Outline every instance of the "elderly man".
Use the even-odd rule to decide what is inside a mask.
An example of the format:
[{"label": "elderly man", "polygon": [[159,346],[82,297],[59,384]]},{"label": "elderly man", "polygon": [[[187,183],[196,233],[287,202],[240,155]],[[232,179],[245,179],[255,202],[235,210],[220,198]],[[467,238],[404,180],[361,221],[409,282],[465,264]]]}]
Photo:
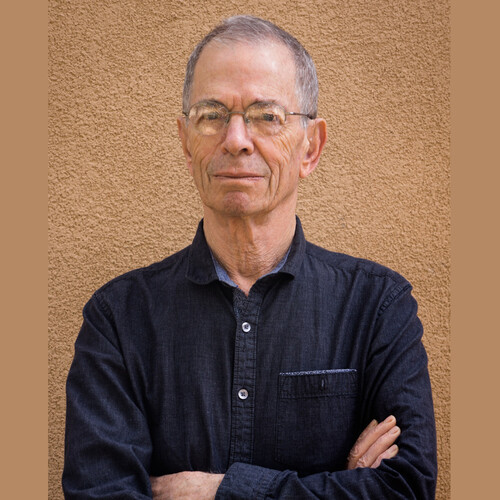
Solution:
[{"label": "elderly man", "polygon": [[310,56],[295,38],[265,20],[237,15],[213,30],[195,49],[187,65],[182,116],[177,123],[186,161],[201,197],[205,214],[191,246],[163,261],[123,275],[98,290],[84,308],[84,321],[67,383],[68,396],[65,465],[63,484],[67,498],[118,499],[181,499],[434,498],[436,470],[434,418],[426,355],[421,342],[422,329],[409,283],[403,277],[377,264],[322,249],[307,242],[295,213],[299,180],[314,171],[326,140],[326,123],[317,116],[317,76]]}]

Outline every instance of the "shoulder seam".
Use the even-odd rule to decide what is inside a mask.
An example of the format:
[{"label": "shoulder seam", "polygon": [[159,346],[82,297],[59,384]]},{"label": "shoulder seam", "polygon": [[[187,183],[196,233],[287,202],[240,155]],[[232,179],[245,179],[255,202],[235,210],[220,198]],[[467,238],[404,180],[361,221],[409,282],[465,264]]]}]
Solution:
[{"label": "shoulder seam", "polygon": [[[387,270],[383,273],[370,272],[360,266],[352,269],[348,269],[341,267],[335,267],[325,260],[316,255],[313,255],[311,251],[309,246],[306,249],[306,254],[315,259],[320,261],[329,267],[334,269],[343,270],[347,272],[359,271],[363,273],[368,276],[372,276],[382,278],[387,278],[397,284],[399,280],[395,280],[395,276],[400,276],[403,284],[407,282],[405,278],[394,271],[387,267],[370,260],[364,259],[330,251],[322,248],[323,247],[316,247],[326,252],[339,255],[345,255],[359,262],[370,262],[376,265],[386,269]],[[312,244],[308,242],[308,246],[309,245],[317,246]]]},{"label": "shoulder seam", "polygon": [[102,290],[108,286],[110,282],[106,283],[108,284],[103,285],[100,289],[95,291],[93,295],[93,296],[96,300],[97,301],[99,306],[103,311],[108,318],[112,317],[111,309],[110,311],[109,307],[102,297],[101,290]]},{"label": "shoulder seam", "polygon": [[378,318],[388,307],[392,303],[400,296],[408,290],[410,290],[413,288],[409,282],[403,283],[398,284],[394,287],[392,291],[384,301],[380,307],[377,316]]},{"label": "shoulder seam", "polygon": [[148,265],[131,269],[111,279],[102,285],[95,293],[103,291],[107,288],[115,283],[129,279],[133,275],[141,273],[144,274],[149,274],[158,272],[164,269],[166,262],[177,256],[179,256],[183,253],[188,250],[190,246],[188,246],[166,257],[162,260],[152,263]]}]

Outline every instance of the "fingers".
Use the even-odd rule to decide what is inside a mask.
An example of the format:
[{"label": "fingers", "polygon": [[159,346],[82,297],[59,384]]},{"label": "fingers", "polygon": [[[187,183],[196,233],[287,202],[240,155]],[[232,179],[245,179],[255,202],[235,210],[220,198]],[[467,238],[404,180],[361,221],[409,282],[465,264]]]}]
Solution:
[{"label": "fingers", "polygon": [[359,437],[349,454],[347,468],[352,469],[359,467],[378,467],[382,459],[387,458],[391,458],[396,455],[398,451],[397,447],[391,447],[399,436],[401,431],[396,425],[396,418],[392,415],[379,424],[375,419],[368,425]]},{"label": "fingers", "polygon": [[375,461],[371,466],[371,468],[377,468],[380,464],[383,459],[388,459],[392,458],[396,456],[399,450],[398,446],[394,444],[390,448],[380,455],[379,455]]},{"label": "fingers", "polygon": [[387,452],[399,436],[401,431],[398,426],[394,426],[377,439],[360,458],[357,463],[357,467],[376,467],[375,464],[380,456]]},{"label": "fingers", "polygon": [[395,426],[396,422],[395,417],[391,415],[379,424],[376,420],[372,420],[368,426],[364,430],[359,437],[350,452],[349,457],[349,461],[354,463],[358,461],[381,436]]},{"label": "fingers", "polygon": [[378,439],[380,430],[379,423],[374,418],[363,431],[350,451],[348,458],[348,469],[353,469],[357,467],[358,462],[361,458],[368,450],[373,443]]}]

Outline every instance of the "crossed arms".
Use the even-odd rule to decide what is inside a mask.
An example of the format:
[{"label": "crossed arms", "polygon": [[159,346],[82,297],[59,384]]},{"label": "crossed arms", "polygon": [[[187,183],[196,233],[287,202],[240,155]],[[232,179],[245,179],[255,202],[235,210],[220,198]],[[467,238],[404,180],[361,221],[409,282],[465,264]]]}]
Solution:
[{"label": "crossed arms", "polygon": [[[363,368],[359,406],[351,418],[366,414],[362,429],[372,418],[382,423],[371,422],[353,447],[356,435],[339,457],[345,462],[312,471],[266,467],[260,459],[252,462],[232,461],[223,455],[218,464],[230,463],[226,471],[223,465],[214,470],[208,463],[211,456],[200,453],[196,439],[205,439],[203,433],[214,432],[209,444],[225,450],[218,437],[223,428],[212,431],[212,412],[198,414],[206,423],[195,422],[202,430],[195,439],[192,432],[180,437],[175,434],[193,426],[193,422],[184,421],[181,406],[188,403],[184,396],[170,404],[178,377],[185,377],[184,368],[189,359],[161,380],[155,371],[159,366],[165,371],[164,355],[154,358],[155,350],[164,348],[156,342],[148,342],[147,331],[138,328],[138,320],[131,321],[126,312],[127,301],[121,300],[124,310],[113,310],[100,293],[84,309],[84,324],[76,345],[75,359],[69,377],[65,467],[63,483],[67,499],[112,499],[181,498],[195,489],[197,498],[239,498],[247,500],[254,498],[376,498],[433,499],[436,478],[434,420],[425,352],[421,343],[421,324],[416,318],[416,303],[404,288],[378,318],[377,333],[367,348],[370,357]],[[205,395],[189,385],[185,396],[192,400]],[[153,401],[169,404],[167,413],[158,414]],[[210,398],[201,403],[219,406],[221,400]],[[219,398],[224,398],[228,387],[217,387]],[[183,339],[182,348],[190,352],[190,340]],[[321,449],[338,452],[335,444],[329,444]],[[117,333],[128,327],[131,333],[121,337]],[[144,360],[157,359],[145,369]],[[330,400],[328,409],[335,409],[336,400]],[[396,419],[381,422],[388,415],[395,415]],[[213,454],[213,448],[205,447],[205,453]],[[286,453],[294,450],[286,443]],[[165,437],[158,441],[158,431]],[[134,304],[141,300],[134,295]],[[190,377],[191,384],[198,379]]]},{"label": "crossed arms", "polygon": [[[400,434],[400,429],[396,424],[395,416],[391,416],[380,423],[373,419],[359,437],[352,449],[347,460],[346,469],[351,470],[361,467],[377,468],[383,459],[390,459],[397,455],[398,447],[394,443]],[[153,500],[214,500],[218,489],[224,477],[224,474],[213,474],[196,471],[186,471],[178,473],[150,478],[153,496]]]}]

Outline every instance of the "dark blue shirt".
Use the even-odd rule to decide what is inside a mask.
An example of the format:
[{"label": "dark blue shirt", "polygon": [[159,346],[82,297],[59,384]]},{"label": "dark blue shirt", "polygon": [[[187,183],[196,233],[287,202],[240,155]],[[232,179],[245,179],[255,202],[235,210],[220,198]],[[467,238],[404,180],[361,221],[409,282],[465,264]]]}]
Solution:
[{"label": "dark blue shirt", "polygon": [[[149,477],[189,470],[226,473],[216,499],[434,499],[436,475],[436,443],[433,407],[425,352],[421,342],[422,330],[409,282],[396,273],[375,263],[324,250],[305,241],[299,220],[286,263],[276,272],[257,280],[247,297],[239,290],[219,280],[201,222],[192,245],[159,263],[121,275],[98,290],[84,308],[84,322],[75,345],[75,357],[68,377],[65,464],[62,482],[67,499],[151,499]],[[399,454],[374,469],[345,470],[347,455],[362,430],[373,419],[382,420],[393,413],[401,429]]]}]

